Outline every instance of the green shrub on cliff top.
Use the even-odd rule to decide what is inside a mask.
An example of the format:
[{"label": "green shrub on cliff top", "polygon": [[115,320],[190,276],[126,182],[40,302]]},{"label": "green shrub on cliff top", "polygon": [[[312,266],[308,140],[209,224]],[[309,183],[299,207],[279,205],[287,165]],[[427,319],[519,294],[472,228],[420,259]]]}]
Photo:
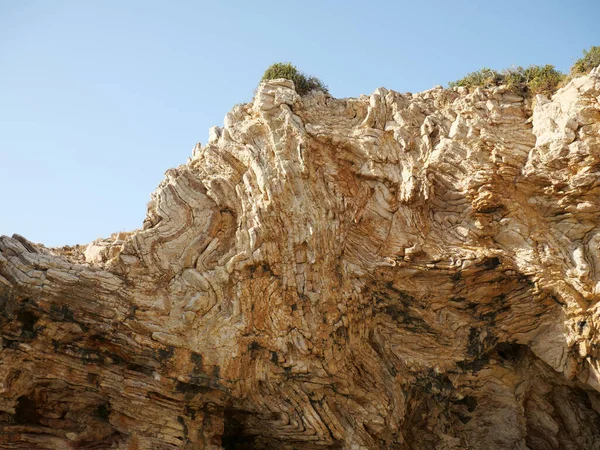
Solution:
[{"label": "green shrub on cliff top", "polygon": [[262,81],[267,80],[282,78],[293,80],[297,93],[303,96],[313,90],[319,90],[325,93],[329,93],[325,84],[319,79],[315,77],[309,76],[299,71],[295,66],[290,63],[274,63],[263,73]]},{"label": "green shrub on cliff top", "polygon": [[571,74],[576,75],[587,74],[594,68],[600,65],[600,46],[593,46],[588,50],[583,50],[583,57],[577,60],[571,68]]},{"label": "green shrub on cliff top", "polygon": [[449,83],[449,87],[478,87],[487,88],[499,85],[502,79],[502,75],[498,72],[490,68],[484,67],[478,71],[469,73],[461,79]]},{"label": "green shrub on cliff top", "polygon": [[504,71],[504,83],[512,90],[524,94],[530,93],[533,94],[551,94],[557,90],[564,79],[566,75],[555,69],[553,65],[547,65],[541,66],[533,65],[526,68],[520,67],[511,68]]},{"label": "green shrub on cliff top", "polygon": [[506,85],[512,91],[523,95],[540,93],[549,94],[553,93],[560,85],[565,75],[558,71],[551,65],[538,66],[533,65],[526,68],[520,66],[502,70],[501,72],[488,68],[484,68],[478,71],[470,73],[462,79],[449,83],[449,87],[475,87],[490,88],[495,86]]}]

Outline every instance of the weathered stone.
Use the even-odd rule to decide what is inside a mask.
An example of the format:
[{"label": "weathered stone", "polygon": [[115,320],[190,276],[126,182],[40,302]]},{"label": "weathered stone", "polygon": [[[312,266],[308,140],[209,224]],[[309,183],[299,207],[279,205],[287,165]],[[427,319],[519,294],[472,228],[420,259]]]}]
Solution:
[{"label": "weathered stone", "polygon": [[143,229],[81,247],[48,250],[19,236],[0,238],[0,444],[1,448],[230,449],[254,448],[443,449],[600,449],[599,286],[600,282],[600,68],[588,75],[571,81],[550,99],[538,96],[533,103],[505,90],[434,89],[418,94],[402,94],[384,89],[357,99],[333,99],[318,91],[301,98],[286,79],[262,83],[252,104],[238,105],[227,116],[224,129],[212,129],[207,146],[197,146],[189,163],[170,170],[152,197]]}]

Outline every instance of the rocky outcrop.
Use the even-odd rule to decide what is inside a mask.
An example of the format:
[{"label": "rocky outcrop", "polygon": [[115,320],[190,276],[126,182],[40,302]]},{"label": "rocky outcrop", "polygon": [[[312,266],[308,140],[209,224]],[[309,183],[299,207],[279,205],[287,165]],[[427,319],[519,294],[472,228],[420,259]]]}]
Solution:
[{"label": "rocky outcrop", "polygon": [[35,245],[20,236],[0,237],[0,448],[45,449],[270,449],[600,449],[599,292],[600,288],[600,68],[570,82],[550,99],[539,96],[532,102],[499,87],[491,90],[435,89],[417,94],[402,94],[384,89],[356,99],[333,99],[318,91],[300,98],[289,80],[263,82],[252,103],[235,107],[185,165],[170,170],[152,197],[143,229],[92,244],[85,250],[56,251]]}]

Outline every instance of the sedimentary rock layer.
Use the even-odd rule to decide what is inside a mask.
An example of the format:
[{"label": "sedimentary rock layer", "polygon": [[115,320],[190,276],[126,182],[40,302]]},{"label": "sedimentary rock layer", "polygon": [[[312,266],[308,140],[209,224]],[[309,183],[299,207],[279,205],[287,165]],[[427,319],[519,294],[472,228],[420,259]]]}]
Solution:
[{"label": "sedimentary rock layer", "polygon": [[318,91],[300,98],[289,80],[263,82],[251,104],[238,105],[227,115],[223,128],[212,128],[207,146],[197,146],[189,163],[170,170],[152,197],[143,228],[66,252],[35,245],[20,236],[0,237],[0,448],[13,449],[337,449],[600,449],[599,297],[600,293],[600,68],[570,82],[550,99],[538,95],[532,102],[501,87],[489,90],[435,89],[414,95],[381,89],[356,99],[333,99]]}]

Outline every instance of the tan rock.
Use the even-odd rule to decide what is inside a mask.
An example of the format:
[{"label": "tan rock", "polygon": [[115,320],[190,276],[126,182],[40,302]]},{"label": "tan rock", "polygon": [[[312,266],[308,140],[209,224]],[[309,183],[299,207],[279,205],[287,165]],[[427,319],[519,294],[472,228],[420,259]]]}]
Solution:
[{"label": "tan rock", "polygon": [[600,367],[599,363],[600,209],[600,69],[570,82],[551,98],[537,97],[533,105],[503,88],[469,90],[436,88],[419,94],[402,94],[382,88],[358,99],[334,99],[316,92],[301,98],[287,79],[263,82],[251,104],[236,106],[226,117],[225,127],[212,129],[207,146],[197,146],[189,163],[170,170],[154,194],[142,229],[94,242],[85,249],[45,249],[19,236],[0,238],[0,444],[3,448],[232,449],[240,448],[455,449],[600,449]]}]

